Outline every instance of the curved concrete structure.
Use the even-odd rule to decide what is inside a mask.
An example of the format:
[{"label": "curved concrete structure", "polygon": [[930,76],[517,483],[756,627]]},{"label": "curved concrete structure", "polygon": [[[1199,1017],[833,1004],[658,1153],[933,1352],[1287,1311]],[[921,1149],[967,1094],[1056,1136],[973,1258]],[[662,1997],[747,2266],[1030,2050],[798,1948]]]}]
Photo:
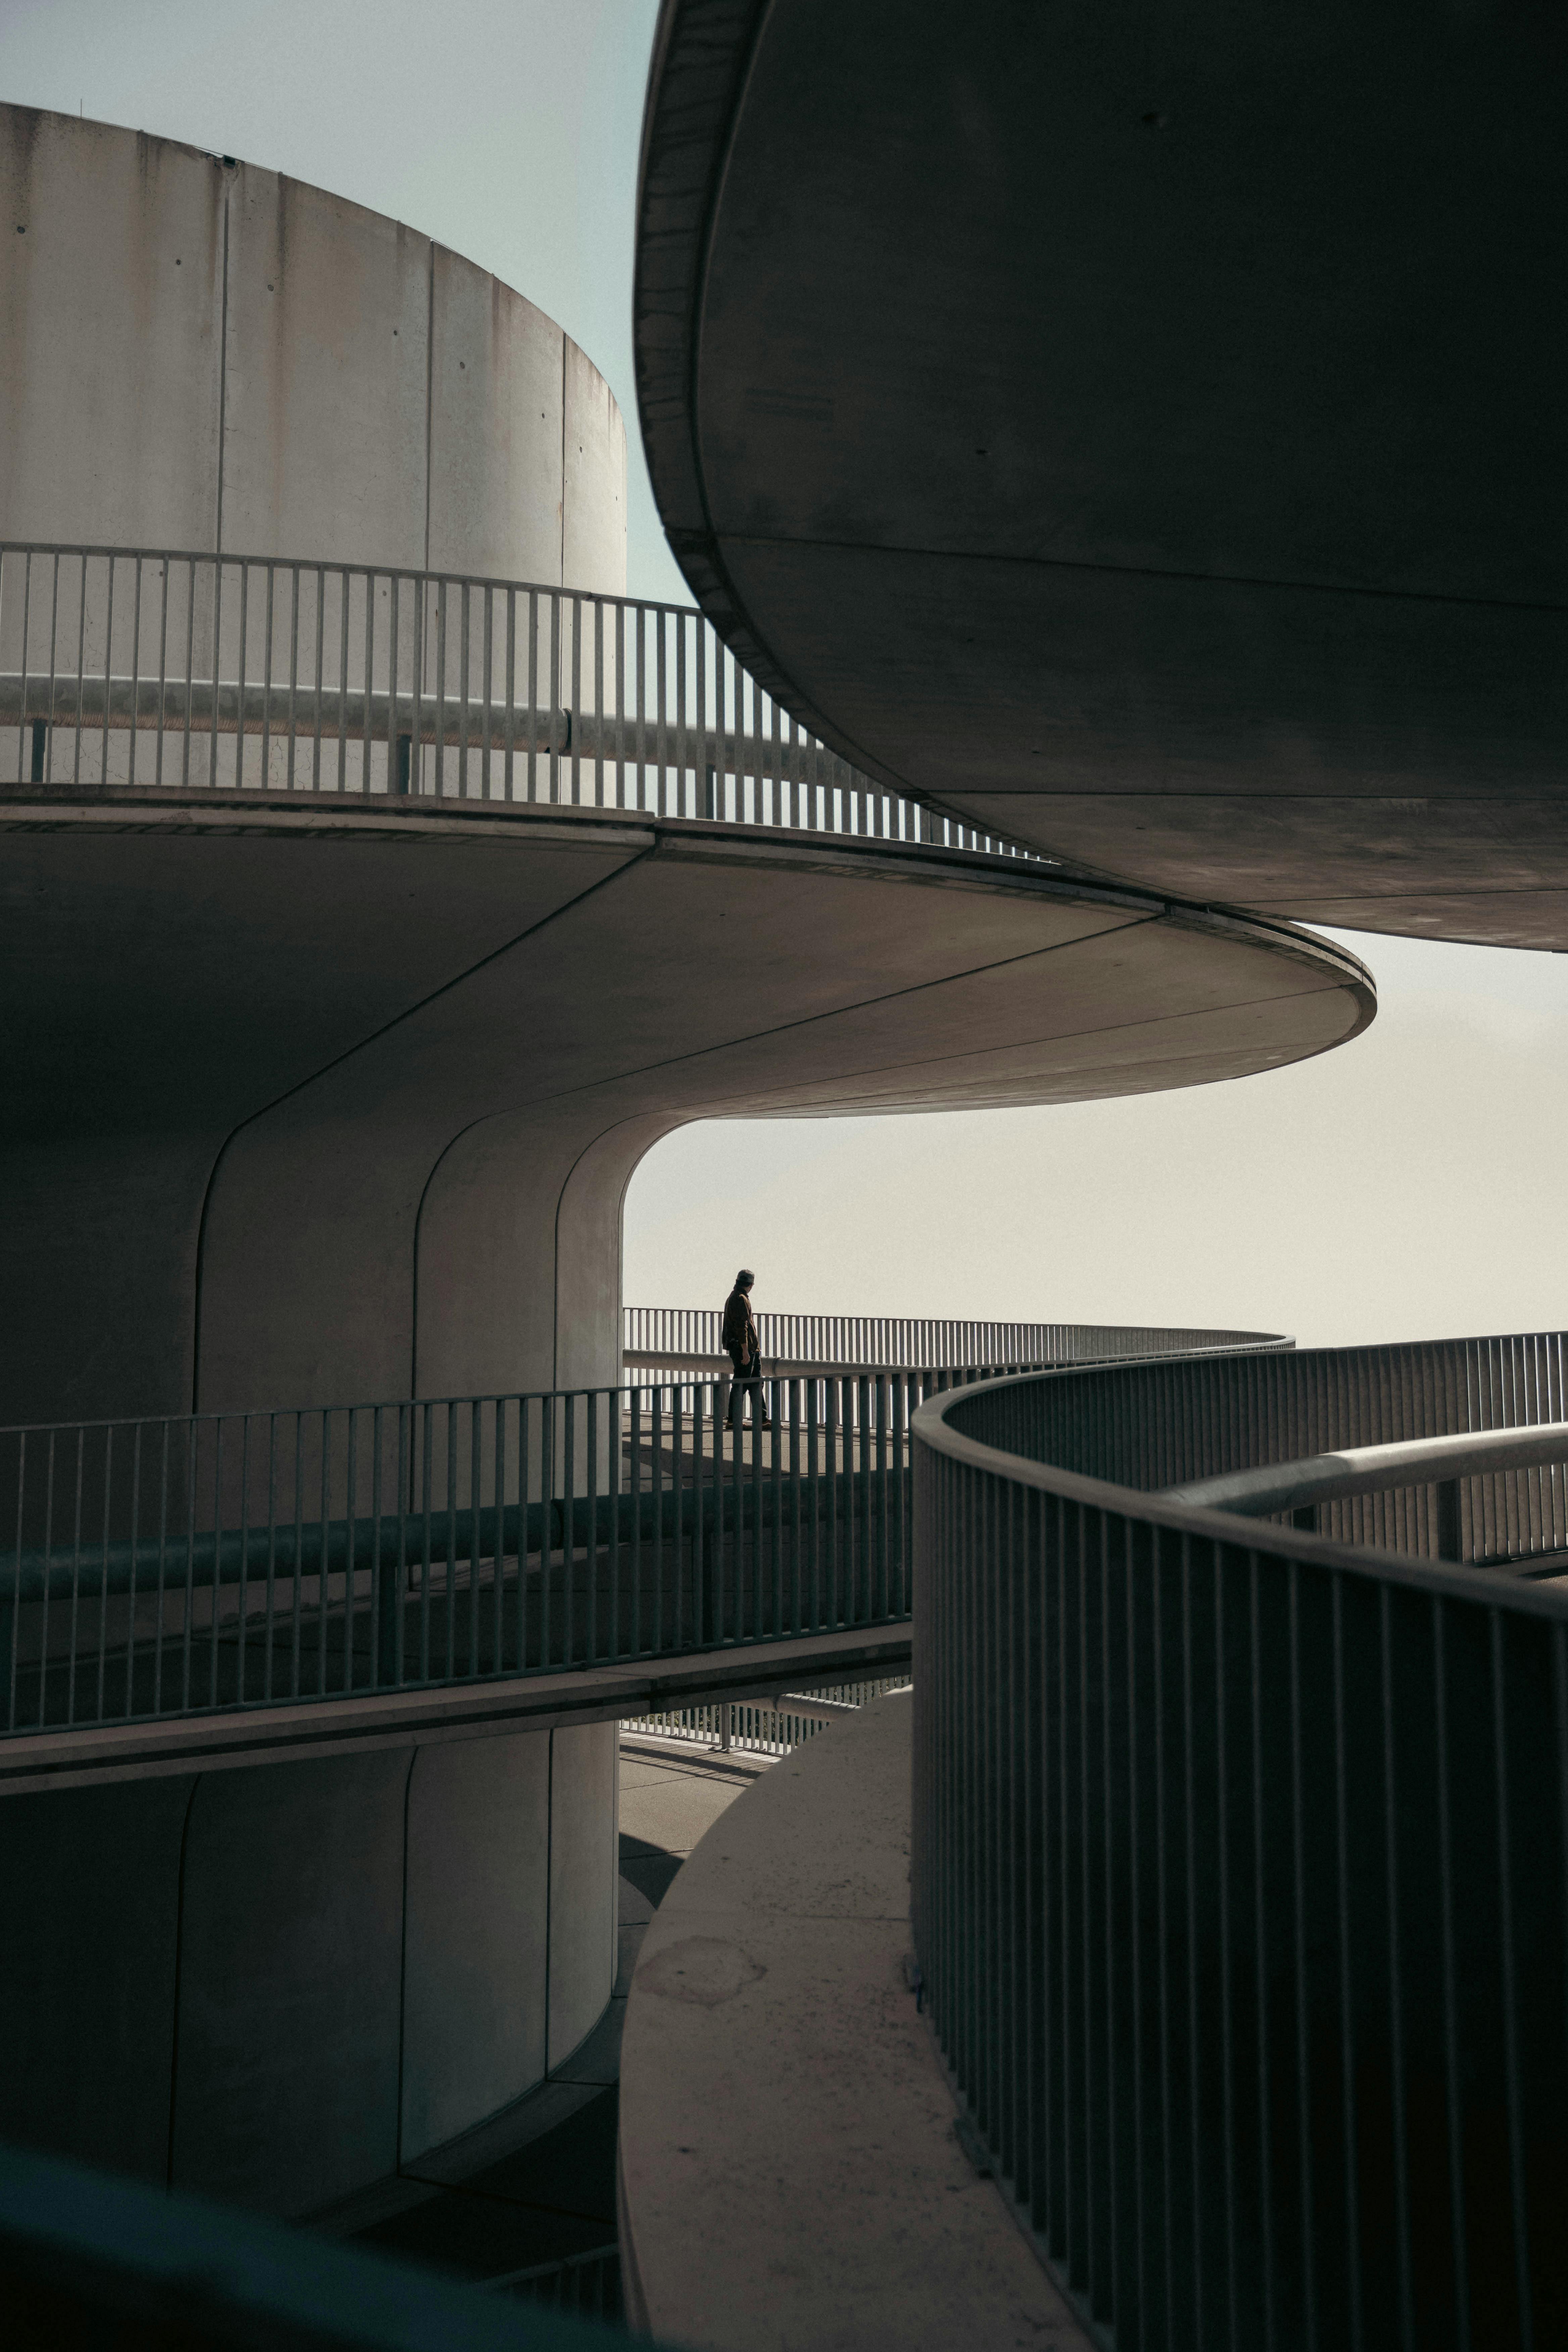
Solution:
[{"label": "curved concrete structure", "polygon": [[[461,1269],[444,1320],[448,1264],[510,1212],[510,1375],[553,1382],[557,1224],[567,1230],[568,1328],[617,1320],[620,1162],[605,1171],[597,1126],[542,1115],[528,1142],[485,1160],[474,1087],[458,1078],[435,1110],[416,1081],[354,1096],[344,1060],[618,867],[626,848],[530,837],[528,855],[497,857],[495,834],[319,810],[207,806],[112,791],[130,738],[104,739],[105,792],[8,793],[0,846],[11,1000],[1,1168],[8,1341],[0,1417],[8,1423],[188,1409],[198,1400],[414,1388],[416,1234],[427,1236],[422,1342],[427,1378],[461,1385]],[[318,1735],[312,1760],[211,1770],[153,1763],[110,1785],[19,1794],[0,1810],[10,1922],[0,1975],[12,2031],[0,2076],[0,2131],[285,2214],[315,2211],[466,2130],[527,2092],[591,2031],[616,1970],[616,1731],[610,1723],[522,1733],[492,1724],[489,1738],[338,1752]],[[279,556],[504,575],[608,593],[625,588],[625,428],[604,380],[557,326],[510,289],[404,226],[270,172],[105,125],[0,107],[0,540]],[[80,662],[106,668],[127,616],[79,566],[66,635]],[[39,592],[0,611],[0,670],[37,659]],[[208,614],[174,594],[173,632],[212,673]],[[208,779],[201,740],[188,746],[190,785]],[[494,1308],[471,1360],[496,1357]]]},{"label": "curved concrete structure", "polygon": [[1302,22],[1211,5],[1173,20],[1152,7],[965,11],[811,0],[665,0],[645,122],[637,319],[639,400],[658,500],[687,578],[731,646],[843,753],[901,791],[1094,871],[1187,897],[1359,928],[1542,947],[1568,946],[1568,799],[1564,773],[1563,178],[1562,40],[1531,12],[1459,10],[1419,21],[1389,1],[1337,0]]},{"label": "curved concrete structure", "polygon": [[427,237],[340,197],[265,169],[142,133],[14,105],[0,111],[0,539],[331,561],[500,576],[615,593],[625,588],[624,424],[605,380],[561,329],[521,295]]},{"label": "curved concrete structure", "polygon": [[595,2025],[616,1979],[616,1725],[610,1723],[368,1750],[240,1769],[181,1771],[0,1802],[0,1864],[11,1893],[3,1967],[8,2030],[0,2067],[0,2126],[5,2137],[289,2217],[320,2212],[493,2116],[563,2063]]},{"label": "curved concrete structure", "polygon": [[[1289,930],[1058,880],[1016,860],[485,803],[328,804],[257,794],[112,794],[68,807],[16,793],[0,799],[5,871],[27,919],[6,927],[7,1293],[28,1345],[9,1359],[9,1422],[618,1382],[620,1201],[635,1165],[658,1135],[690,1118],[1048,1103],[1215,1081],[1279,1065],[1350,1038],[1372,1014],[1371,982],[1352,956]],[[92,1080],[67,1091],[58,1075],[66,1055]]]},{"label": "curved concrete structure", "polygon": [[[1284,926],[966,851],[587,807],[440,797],[435,766],[401,794],[393,764],[345,792],[303,790],[278,740],[311,660],[266,638],[264,746],[253,789],[217,789],[194,733],[180,741],[182,790],[118,782],[114,692],[142,683],[110,564],[79,564],[74,677],[101,679],[101,766],[81,783],[81,709],[68,755],[0,787],[0,979],[8,1009],[0,1076],[0,1249],[7,1336],[0,1423],[41,1423],[619,1383],[621,1197],[640,1155],[682,1119],[1076,1100],[1244,1076],[1341,1044],[1372,1017],[1372,983],[1356,960]],[[317,2210],[516,2099],[588,2029],[609,1994],[614,1924],[612,1729],[519,1733],[499,1707],[467,1747],[423,1748],[378,1697],[376,1722],[289,1727],[313,1760],[266,1763],[267,1711],[224,1720],[251,1748],[225,1772],[167,1743],[106,1764],[110,1730],[61,1735],[124,1784],[16,1791],[0,1809],[5,1881],[22,1924],[0,1955],[0,2000],[33,2021],[0,2099],[0,2127],[292,2213]],[[521,299],[398,226],[224,158],[15,109],[0,118],[0,541],[128,544],[185,587],[178,676],[206,686],[214,746],[221,688],[256,685],[247,623],[198,610],[195,567],[159,566],[158,548],[384,566],[442,616],[440,567],[616,593],[624,584],[624,448],[614,403],[580,353]],[[16,779],[70,724],[27,703],[28,627],[8,608],[0,616]],[[374,685],[353,670],[343,584],[341,696]]]}]

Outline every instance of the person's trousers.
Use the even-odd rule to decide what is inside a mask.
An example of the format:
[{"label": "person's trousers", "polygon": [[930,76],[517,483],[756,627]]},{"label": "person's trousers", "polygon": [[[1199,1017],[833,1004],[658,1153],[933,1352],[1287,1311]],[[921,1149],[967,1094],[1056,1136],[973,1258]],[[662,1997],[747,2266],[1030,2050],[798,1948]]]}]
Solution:
[{"label": "person's trousers", "polygon": [[739,1357],[733,1357],[734,1375],[731,1388],[727,1419],[728,1425],[733,1427],[740,1419],[742,1400],[748,1396],[751,1401],[751,1416],[753,1425],[770,1421],[770,1416],[759,1365]]}]

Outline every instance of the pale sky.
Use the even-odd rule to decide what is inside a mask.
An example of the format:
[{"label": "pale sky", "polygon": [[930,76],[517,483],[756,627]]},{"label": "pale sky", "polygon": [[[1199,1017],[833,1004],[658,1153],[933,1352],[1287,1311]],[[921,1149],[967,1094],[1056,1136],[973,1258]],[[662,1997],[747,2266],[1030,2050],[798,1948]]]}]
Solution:
[{"label": "pale sky", "polygon": [[[1568,958],[1344,935],[1379,980],[1380,1017],[1356,1044],[1301,1066],[1226,1085],[1072,1108],[875,1119],[702,1123],[666,1139],[634,1178],[626,1209],[626,1297],[636,1304],[717,1305],[742,1259],[758,1269],[757,1304],[785,1309],[1245,1326],[1331,1344],[1568,1326],[1568,1252],[1563,1232],[1568,1137]],[[663,541],[642,464],[630,360],[631,242],[639,125],[655,0],[0,0],[0,99],[77,111],[278,168],[409,222],[513,284],[562,324],[608,377],[626,416],[631,478],[629,585],[635,594],[690,601]]]}]

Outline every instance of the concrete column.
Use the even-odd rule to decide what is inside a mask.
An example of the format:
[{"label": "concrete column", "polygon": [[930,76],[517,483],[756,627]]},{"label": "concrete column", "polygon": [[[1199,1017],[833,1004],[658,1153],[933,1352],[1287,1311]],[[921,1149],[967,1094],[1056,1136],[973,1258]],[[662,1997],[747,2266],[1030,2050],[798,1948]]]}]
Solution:
[{"label": "concrete column", "polygon": [[593,2030],[614,1989],[616,1937],[616,1727],[604,1724],[0,1799],[0,1865],[6,1889],[6,1935],[0,1942],[0,2006],[10,2021],[0,2052],[0,2136],[286,2216],[309,2216],[370,2185],[523,2097]]},{"label": "concrete column", "polygon": [[416,1395],[618,1385],[621,1375],[621,1229],[625,1190],[646,1150],[680,1121],[673,1117],[625,1120],[598,1133],[599,1119],[540,1112],[511,1113],[478,1123],[453,1141],[430,1176],[418,1213]]},{"label": "concrete column", "polygon": [[0,1941],[0,2137],[163,2182],[169,2158],[182,1845],[197,1778],[188,1775],[0,1801],[0,1884],[5,1889],[5,1927]]},{"label": "concrete column", "polygon": [[184,1868],[170,2182],[265,2210],[300,2214],[329,2204],[396,2168],[405,1795],[412,1756],[394,1751],[204,1775],[192,1808]]}]

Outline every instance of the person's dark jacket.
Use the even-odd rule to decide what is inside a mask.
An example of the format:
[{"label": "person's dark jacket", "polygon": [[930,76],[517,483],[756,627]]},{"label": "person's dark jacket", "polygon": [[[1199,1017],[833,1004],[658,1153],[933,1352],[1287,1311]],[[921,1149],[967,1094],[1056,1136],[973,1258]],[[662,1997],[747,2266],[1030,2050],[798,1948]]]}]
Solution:
[{"label": "person's dark jacket", "polygon": [[748,1295],[737,1287],[728,1296],[723,1311],[721,1345],[738,1365],[760,1363],[760,1336]]}]

